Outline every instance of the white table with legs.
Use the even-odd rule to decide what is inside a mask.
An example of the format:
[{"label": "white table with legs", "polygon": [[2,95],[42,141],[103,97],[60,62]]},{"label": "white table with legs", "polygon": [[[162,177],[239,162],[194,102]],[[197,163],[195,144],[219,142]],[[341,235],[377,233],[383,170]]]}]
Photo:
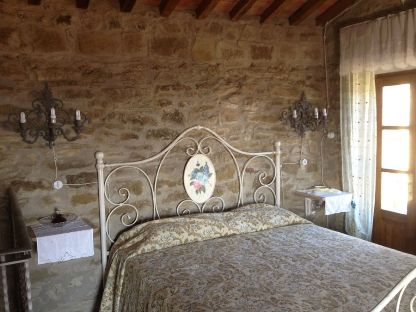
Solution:
[{"label": "white table with legs", "polygon": [[[294,193],[305,198],[305,216],[307,217],[315,213],[314,206],[324,206],[325,213],[326,217],[326,227],[328,227],[328,216],[338,213],[347,212],[351,211],[352,193],[346,192],[331,188],[318,188],[314,188],[294,191],[296,192]],[[317,201],[319,204],[315,205]]]}]

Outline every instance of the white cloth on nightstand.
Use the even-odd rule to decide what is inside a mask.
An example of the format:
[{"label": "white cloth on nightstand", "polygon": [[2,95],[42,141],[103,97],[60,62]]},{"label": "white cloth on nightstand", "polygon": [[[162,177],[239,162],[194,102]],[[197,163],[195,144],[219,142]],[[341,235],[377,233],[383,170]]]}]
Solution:
[{"label": "white cloth on nightstand", "polygon": [[298,193],[305,197],[305,214],[307,214],[308,208],[312,209],[313,201],[319,200],[323,200],[325,203],[325,215],[329,215],[344,212],[349,212],[351,209],[352,194],[350,193],[331,188],[312,188],[314,189],[302,190],[297,191]]},{"label": "white cloth on nightstand", "polygon": [[335,196],[333,196],[325,197],[325,215],[329,215],[337,213],[345,212],[349,212],[351,209],[352,194],[350,193],[345,193],[343,194],[339,194]]},{"label": "white cloth on nightstand", "polygon": [[42,264],[56,262],[60,262],[78,258],[93,256],[94,255],[93,232],[92,228],[81,219],[77,219],[76,221],[68,223],[61,227],[55,227],[48,225],[35,225],[31,227],[37,239],[37,244],[38,264]]}]

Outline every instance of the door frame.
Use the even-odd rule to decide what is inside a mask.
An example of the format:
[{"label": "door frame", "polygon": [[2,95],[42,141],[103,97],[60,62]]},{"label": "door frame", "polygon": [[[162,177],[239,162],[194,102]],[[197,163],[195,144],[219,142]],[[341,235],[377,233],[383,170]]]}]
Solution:
[{"label": "door frame", "polygon": [[[416,70],[375,75],[376,100],[377,106],[377,146],[376,169],[376,183],[375,198],[374,215],[373,238],[373,242],[386,245],[386,242],[381,238],[383,235],[383,222],[391,222],[397,225],[405,225],[409,240],[416,237],[416,202],[415,198],[416,192],[416,108]],[[382,169],[382,132],[383,128],[382,123],[382,89],[384,86],[401,84],[403,83],[411,83],[410,102],[410,116],[409,127],[404,127],[409,129],[409,167],[407,173],[409,176],[412,187],[409,191],[409,198],[406,215],[384,210],[381,209],[381,172],[406,173],[406,171],[387,169]],[[416,253],[416,246],[412,246],[403,251]],[[403,127],[388,126],[387,129],[399,129]]]}]

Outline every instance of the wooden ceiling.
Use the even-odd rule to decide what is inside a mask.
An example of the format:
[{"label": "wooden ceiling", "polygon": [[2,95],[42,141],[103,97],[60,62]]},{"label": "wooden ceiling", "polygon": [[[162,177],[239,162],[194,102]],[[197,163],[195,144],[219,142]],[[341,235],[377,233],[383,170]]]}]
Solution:
[{"label": "wooden ceiling", "polygon": [[[158,6],[161,16],[167,17],[175,10],[191,10],[195,11],[196,17],[202,19],[216,12],[223,12],[228,13],[231,20],[237,20],[244,16],[258,16],[261,24],[275,17],[288,19],[290,25],[296,25],[300,24],[306,20],[315,19],[317,25],[323,25],[335,17],[353,4],[357,0],[140,0],[145,4],[154,6]],[[136,0],[119,0],[121,12],[130,12],[135,5]],[[89,5],[90,0],[75,0],[75,4],[78,8],[87,9]],[[28,4],[39,5],[42,0],[28,0]]]}]

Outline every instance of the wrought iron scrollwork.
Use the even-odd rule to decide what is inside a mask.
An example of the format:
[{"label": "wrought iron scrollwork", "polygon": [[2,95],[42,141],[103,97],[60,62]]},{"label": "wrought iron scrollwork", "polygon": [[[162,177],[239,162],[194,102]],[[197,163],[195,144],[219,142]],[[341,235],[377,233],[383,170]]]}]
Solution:
[{"label": "wrought iron scrollwork", "polygon": [[[258,172],[257,181],[259,185],[253,192],[253,199],[256,203],[265,201],[267,192],[272,195],[275,201],[277,194],[273,187],[274,182],[277,187],[276,178],[277,168],[270,155],[276,156],[276,161],[280,161],[278,152],[248,153],[235,148],[210,129],[198,126],[189,129],[184,132],[158,154],[140,161],[108,164],[103,162],[103,153],[96,153],[99,182],[100,204],[100,215],[105,216],[104,222],[100,216],[100,223],[103,228],[103,233],[112,244],[117,234],[110,229],[111,220],[117,216],[121,225],[126,228],[131,227],[140,220],[140,209],[146,208],[139,207],[137,202],[132,197],[131,189],[128,183],[137,180],[129,177],[126,181],[118,180],[113,180],[116,174],[122,170],[135,172],[140,179],[144,179],[150,191],[151,203],[153,211],[153,219],[160,219],[157,198],[158,183],[161,169],[174,148],[182,143],[186,143],[184,147],[185,156],[192,157],[198,154],[209,155],[213,153],[212,141],[220,146],[229,156],[236,172],[238,187],[238,195],[235,206],[240,206],[244,204],[244,175],[249,164],[255,159],[262,159],[271,164],[274,172],[267,174],[265,170]],[[191,199],[187,198],[179,202],[176,207],[176,214],[180,216],[192,213],[217,212],[224,211],[227,206],[225,200],[218,196],[212,196],[202,203],[197,203]],[[208,132],[208,135],[198,139],[185,135],[192,130],[200,130]],[[145,164],[155,163],[156,171],[151,175],[143,169]],[[237,159],[237,155],[247,158],[242,170]],[[110,189],[110,181],[121,183],[120,188]],[[113,168],[105,176],[104,168]],[[110,206],[106,210],[105,201]],[[277,149],[280,150],[280,144]]]},{"label": "wrought iron scrollwork", "polygon": [[[260,170],[257,175],[257,181],[260,185],[254,190],[253,195],[253,201],[256,203],[266,203],[266,194],[263,192],[267,191],[271,193],[275,204],[277,201],[276,193],[273,188],[276,178],[276,165],[273,160],[269,157],[264,155],[257,155],[259,156],[254,156],[247,160],[243,168],[242,175],[242,183],[244,183],[245,176],[249,164],[256,159],[262,159],[271,164],[273,170],[271,177],[266,171]],[[267,183],[267,179],[271,180]]]},{"label": "wrought iron scrollwork", "polygon": [[[21,136],[24,142],[31,144],[35,143],[40,136],[48,143],[49,147],[53,146],[56,139],[60,136],[64,137],[68,141],[75,141],[80,137],[80,133],[85,123],[89,121],[86,115],[78,110],[64,110],[62,101],[53,97],[52,92],[46,82],[40,98],[36,99],[32,102],[32,109],[16,114],[10,114],[8,120],[10,124]],[[56,116],[52,116],[51,110],[57,111]],[[73,122],[71,124],[71,118]]]},{"label": "wrought iron scrollwork", "polygon": [[290,124],[291,127],[295,129],[299,136],[303,137],[308,130],[313,131],[319,130],[317,129],[321,127],[325,133],[327,130],[327,110],[325,109],[322,110],[322,114],[319,114],[318,108],[313,108],[309,101],[307,101],[306,97],[304,92],[302,92],[300,100],[292,105],[291,107],[282,111],[281,115],[280,120],[285,122],[286,124]]},{"label": "wrought iron scrollwork", "polygon": [[[118,188],[117,192],[121,199],[122,200],[115,201],[110,194],[109,188],[112,177],[116,175],[120,171],[124,169],[129,169],[137,172],[140,176],[144,177],[149,187],[151,192],[152,204],[154,212],[154,215],[158,214],[155,204],[154,200],[155,196],[154,190],[150,178],[146,172],[142,169],[135,166],[127,165],[118,167],[112,170],[107,176],[104,183],[104,195],[107,201],[112,205],[106,218],[106,233],[109,240],[113,243],[116,235],[112,235],[110,232],[110,220],[117,212],[127,208],[132,211],[124,213],[120,216],[120,220],[123,226],[127,228],[133,226],[138,221],[139,215],[139,211],[137,207],[131,203],[129,201],[131,197],[131,193],[129,189],[125,186]],[[134,212],[132,217],[131,212]]]}]

